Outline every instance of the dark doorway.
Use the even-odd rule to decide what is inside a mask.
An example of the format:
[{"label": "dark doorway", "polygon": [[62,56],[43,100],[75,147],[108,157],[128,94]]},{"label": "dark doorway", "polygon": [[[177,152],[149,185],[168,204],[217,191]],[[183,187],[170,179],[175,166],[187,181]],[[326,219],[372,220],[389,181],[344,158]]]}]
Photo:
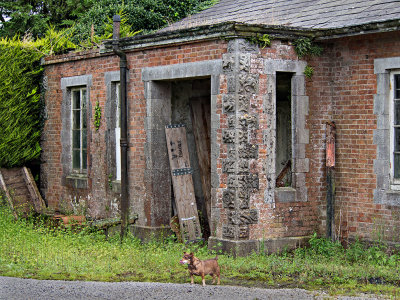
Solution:
[{"label": "dark doorway", "polygon": [[[185,124],[186,128],[188,148],[190,156],[190,161],[193,172],[193,181],[196,201],[202,230],[203,238],[207,240],[210,235],[209,220],[211,216],[211,101],[211,82],[209,78],[204,79],[198,79],[174,81],[171,86],[171,124]],[[173,207],[173,214],[177,214],[174,206],[174,199],[172,199]]]}]

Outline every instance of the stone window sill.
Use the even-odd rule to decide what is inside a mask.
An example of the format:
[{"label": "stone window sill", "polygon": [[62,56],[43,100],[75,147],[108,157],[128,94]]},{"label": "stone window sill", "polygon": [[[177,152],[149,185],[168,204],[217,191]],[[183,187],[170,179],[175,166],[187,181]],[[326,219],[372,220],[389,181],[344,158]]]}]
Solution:
[{"label": "stone window sill", "polygon": [[79,189],[87,189],[88,187],[88,178],[86,174],[72,174],[68,176],[67,175],[66,179],[68,186]]},{"label": "stone window sill", "polygon": [[121,181],[119,180],[115,180],[111,182],[112,186],[112,191],[115,193],[121,193]]},{"label": "stone window sill", "polygon": [[291,187],[281,187],[275,189],[275,198],[277,202],[285,203],[292,202],[296,202],[296,189],[295,189]]}]

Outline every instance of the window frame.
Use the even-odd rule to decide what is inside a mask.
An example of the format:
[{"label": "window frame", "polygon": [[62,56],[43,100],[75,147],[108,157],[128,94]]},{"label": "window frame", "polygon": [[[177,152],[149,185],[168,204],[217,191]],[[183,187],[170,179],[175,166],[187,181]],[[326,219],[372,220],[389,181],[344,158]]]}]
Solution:
[{"label": "window frame", "polygon": [[[62,184],[66,186],[78,189],[88,189],[88,175],[90,172],[91,165],[90,158],[90,149],[91,131],[89,121],[91,118],[91,105],[90,100],[91,94],[91,88],[93,84],[92,74],[86,74],[88,75],[83,75],[67,77],[61,77],[60,84],[63,96],[61,106],[61,152],[62,178]],[[86,107],[87,141],[87,168],[84,170],[75,170],[72,168],[73,164],[72,157],[72,119],[71,115],[72,111],[72,91],[77,88],[86,88]]]},{"label": "window frame", "polygon": [[[391,189],[394,190],[400,190],[400,177],[395,179],[395,165],[394,161],[395,151],[395,139],[394,128],[400,128],[400,125],[395,125],[395,100],[400,102],[400,98],[395,99],[395,76],[400,76],[400,70],[391,70],[390,75],[390,81],[389,96],[390,106],[389,104],[390,111],[389,115],[390,115],[390,143],[390,167]],[[396,88],[400,90],[400,86]],[[399,155],[400,151],[397,151]]]},{"label": "window frame", "polygon": [[121,150],[120,146],[121,126],[121,107],[120,86],[120,82],[115,82],[115,96],[114,94],[115,100],[116,109],[115,120],[115,124],[114,128],[115,132],[115,161],[116,171],[115,180],[120,181],[121,179]]},{"label": "window frame", "polygon": [[[267,86],[265,106],[265,111],[269,113],[267,119],[271,120],[268,125],[270,129],[265,130],[264,135],[264,140],[269,142],[273,141],[274,152],[267,158],[267,162],[270,167],[266,175],[268,179],[266,192],[264,194],[264,200],[266,203],[285,202],[304,202],[308,201],[308,192],[306,184],[306,175],[310,169],[309,160],[306,156],[306,147],[309,143],[310,138],[309,129],[306,128],[306,119],[309,109],[309,99],[306,93],[306,88],[304,70],[307,64],[305,61],[297,60],[281,60],[269,59],[265,61],[264,69],[267,76]],[[276,138],[276,80],[278,72],[292,73],[291,82],[291,113],[292,143],[291,147],[292,151],[291,174],[292,181],[290,187],[277,187],[276,182],[276,156],[275,152],[276,146],[275,142]]]},{"label": "window frame", "polygon": [[[77,174],[87,174],[87,133],[88,129],[87,126],[88,122],[87,113],[87,89],[85,85],[80,87],[72,87],[70,91],[71,111],[71,169],[72,173]],[[74,138],[74,131],[79,131],[79,147],[75,147]],[[79,90],[80,101],[79,99],[79,108],[74,107],[74,97]],[[76,124],[75,120],[75,116],[74,112],[76,112],[79,111],[79,128],[75,128],[74,125]],[[74,165],[75,161],[75,155],[76,151],[79,151],[79,169]],[[86,136],[83,134],[86,129]],[[84,152],[86,152],[86,157],[84,153]],[[86,128],[83,126],[86,125]],[[86,144],[86,147],[83,145]]]}]

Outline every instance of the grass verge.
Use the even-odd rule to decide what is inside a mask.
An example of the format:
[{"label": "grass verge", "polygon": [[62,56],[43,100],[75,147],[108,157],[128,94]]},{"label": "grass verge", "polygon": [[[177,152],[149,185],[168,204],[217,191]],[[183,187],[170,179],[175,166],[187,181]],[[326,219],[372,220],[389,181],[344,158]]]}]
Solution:
[{"label": "grass verge", "polygon": [[[178,263],[184,251],[192,251],[201,259],[213,257],[216,253],[207,249],[207,245],[186,245],[178,243],[171,238],[162,242],[156,241],[144,244],[131,235],[121,244],[118,235],[107,240],[103,234],[86,228],[78,231],[67,229],[56,229],[45,226],[42,219],[31,219],[15,221],[9,211],[0,206],[0,275],[25,278],[100,281],[143,281],[185,283],[190,282],[186,267]],[[306,248],[299,248],[294,251],[268,255],[255,253],[246,257],[236,257],[219,254],[219,261],[221,268],[221,281],[223,285],[237,285],[269,288],[296,287],[314,290],[326,290],[331,294],[346,294],[367,293],[387,295],[393,297],[400,296],[400,255],[394,253],[388,254],[384,245],[380,244],[367,248],[357,241],[346,249],[339,244],[314,236],[310,241],[310,246]],[[200,284],[201,278],[196,278],[196,283]]]}]

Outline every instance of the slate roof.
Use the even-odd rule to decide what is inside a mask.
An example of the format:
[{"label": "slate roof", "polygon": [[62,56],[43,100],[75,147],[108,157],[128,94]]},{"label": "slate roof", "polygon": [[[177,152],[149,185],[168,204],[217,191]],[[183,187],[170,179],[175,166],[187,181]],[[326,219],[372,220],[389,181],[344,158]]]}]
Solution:
[{"label": "slate roof", "polygon": [[328,29],[341,28],[372,23],[383,22],[394,20],[400,20],[400,0],[220,0],[217,4],[212,7],[197,14],[188,17],[163,29],[162,32],[190,28],[206,25],[212,25],[225,22],[235,22],[248,24],[271,25],[309,29]]}]

